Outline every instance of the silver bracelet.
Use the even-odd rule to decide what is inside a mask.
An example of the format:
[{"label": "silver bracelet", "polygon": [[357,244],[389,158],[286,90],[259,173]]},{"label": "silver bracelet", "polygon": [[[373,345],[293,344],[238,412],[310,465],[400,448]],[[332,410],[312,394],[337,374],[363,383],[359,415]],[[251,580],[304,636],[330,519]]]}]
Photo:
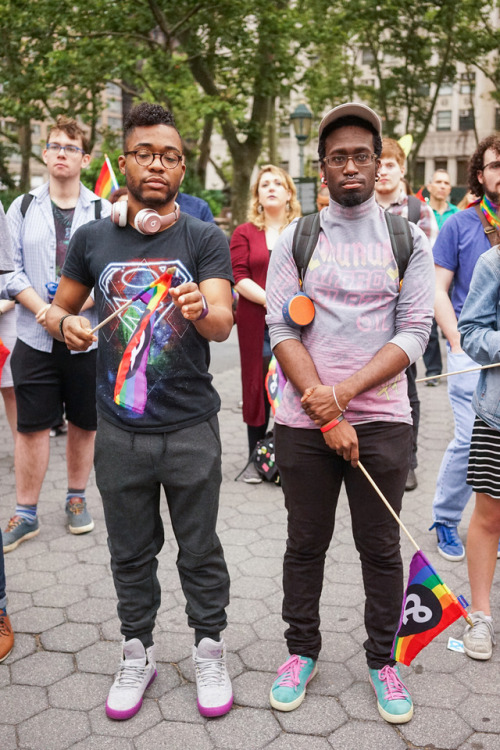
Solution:
[{"label": "silver bracelet", "polygon": [[342,413],[348,409],[347,405],[345,409],[342,409],[337,399],[335,391],[335,388],[332,384],[332,392],[335,403],[340,412]]}]

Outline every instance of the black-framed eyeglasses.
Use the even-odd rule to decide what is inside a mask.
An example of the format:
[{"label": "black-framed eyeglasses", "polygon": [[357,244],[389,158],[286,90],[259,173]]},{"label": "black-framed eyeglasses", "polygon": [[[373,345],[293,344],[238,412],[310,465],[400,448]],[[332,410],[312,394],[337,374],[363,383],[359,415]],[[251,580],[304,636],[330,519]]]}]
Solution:
[{"label": "black-framed eyeglasses", "polygon": [[500,169],[500,163],[499,159],[494,161],[490,162],[482,167],[479,171],[483,171],[488,168],[494,171],[499,171]]},{"label": "black-framed eyeglasses", "polygon": [[336,154],[330,155],[324,158],[324,162],[331,168],[341,168],[345,166],[350,158],[357,166],[366,167],[373,163],[376,158],[376,154],[372,153],[360,152],[361,153],[349,154]]},{"label": "black-framed eyeglasses", "polygon": [[124,153],[125,156],[133,154],[137,163],[141,166],[147,167],[154,163],[156,157],[159,157],[162,165],[167,169],[174,169],[179,165],[182,160],[182,155],[172,151],[162,152],[164,153],[152,152],[146,149],[136,149],[138,150],[129,151]]},{"label": "black-framed eyeglasses", "polygon": [[50,153],[55,154],[59,154],[61,150],[67,154],[71,156],[75,156],[79,153],[85,155],[86,152],[82,149],[71,144],[67,145],[59,145],[61,144],[51,142],[46,144],[46,150]]}]

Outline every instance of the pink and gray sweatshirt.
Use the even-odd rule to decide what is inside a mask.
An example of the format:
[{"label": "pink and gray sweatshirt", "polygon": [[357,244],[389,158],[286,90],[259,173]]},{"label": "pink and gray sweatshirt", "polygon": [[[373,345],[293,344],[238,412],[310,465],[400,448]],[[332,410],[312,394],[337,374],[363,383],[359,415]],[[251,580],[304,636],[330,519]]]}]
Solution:
[{"label": "pink and gray sweatshirt", "polygon": [[[410,223],[414,246],[400,291],[397,265],[392,249],[383,209],[379,207],[373,196],[360,206],[344,207],[330,199],[329,206],[320,212],[321,232],[304,279],[304,291],[314,302],[315,318],[309,326],[298,329],[286,324],[282,312],[283,303],[299,290],[298,273],[291,251],[296,222],[285,229],[272,252],[266,284],[267,312],[266,320],[270,330],[272,348],[288,338],[301,341],[310,354],[323,385],[335,385],[359,370],[387,343],[395,344],[405,352],[412,364],[422,355],[426,347],[432,322],[434,298],[434,267],[429,243],[422,230]],[[406,376],[404,372],[385,383],[357,396],[350,402],[346,418],[352,423],[379,421],[412,423],[407,391]],[[275,417],[276,422],[293,427],[318,429],[300,406],[300,395],[288,381]]]}]

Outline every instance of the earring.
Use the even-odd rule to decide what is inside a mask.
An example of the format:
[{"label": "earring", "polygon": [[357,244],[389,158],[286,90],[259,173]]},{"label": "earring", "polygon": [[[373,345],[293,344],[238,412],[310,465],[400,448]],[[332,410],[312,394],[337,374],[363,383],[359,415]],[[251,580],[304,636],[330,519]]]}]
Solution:
[{"label": "earring", "polygon": [[263,206],[260,204],[258,204],[257,210],[259,214],[262,214],[263,212]]},{"label": "earring", "polygon": [[290,201],[287,201],[286,206],[286,210],[289,211],[290,211],[291,206]]}]

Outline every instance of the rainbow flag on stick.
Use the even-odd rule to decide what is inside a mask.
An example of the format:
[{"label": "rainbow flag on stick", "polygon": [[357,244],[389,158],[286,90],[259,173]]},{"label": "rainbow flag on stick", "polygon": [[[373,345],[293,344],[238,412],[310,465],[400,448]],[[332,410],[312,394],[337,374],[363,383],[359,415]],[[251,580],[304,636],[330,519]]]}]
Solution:
[{"label": "rainbow flag on stick", "polygon": [[157,309],[168,293],[173,275],[167,271],[133,298],[131,302],[141,298],[147,305],[126,347],[119,366],[115,385],[114,396],[115,403],[140,415],[144,413],[147,399],[147,385],[146,370],[148,357]]},{"label": "rainbow flag on stick", "polygon": [[395,637],[391,655],[396,661],[409,665],[416,655],[440,633],[460,617],[469,617],[464,607],[468,605],[462,597],[457,598],[440,577],[422,551],[420,550],[415,553],[410,564],[408,583],[404,598],[401,616],[397,633]]},{"label": "rainbow flag on stick", "polygon": [[95,186],[94,192],[100,197],[103,198],[108,199],[115,190],[119,188],[119,185],[116,178],[110,161],[106,153],[105,155],[105,159]]}]

